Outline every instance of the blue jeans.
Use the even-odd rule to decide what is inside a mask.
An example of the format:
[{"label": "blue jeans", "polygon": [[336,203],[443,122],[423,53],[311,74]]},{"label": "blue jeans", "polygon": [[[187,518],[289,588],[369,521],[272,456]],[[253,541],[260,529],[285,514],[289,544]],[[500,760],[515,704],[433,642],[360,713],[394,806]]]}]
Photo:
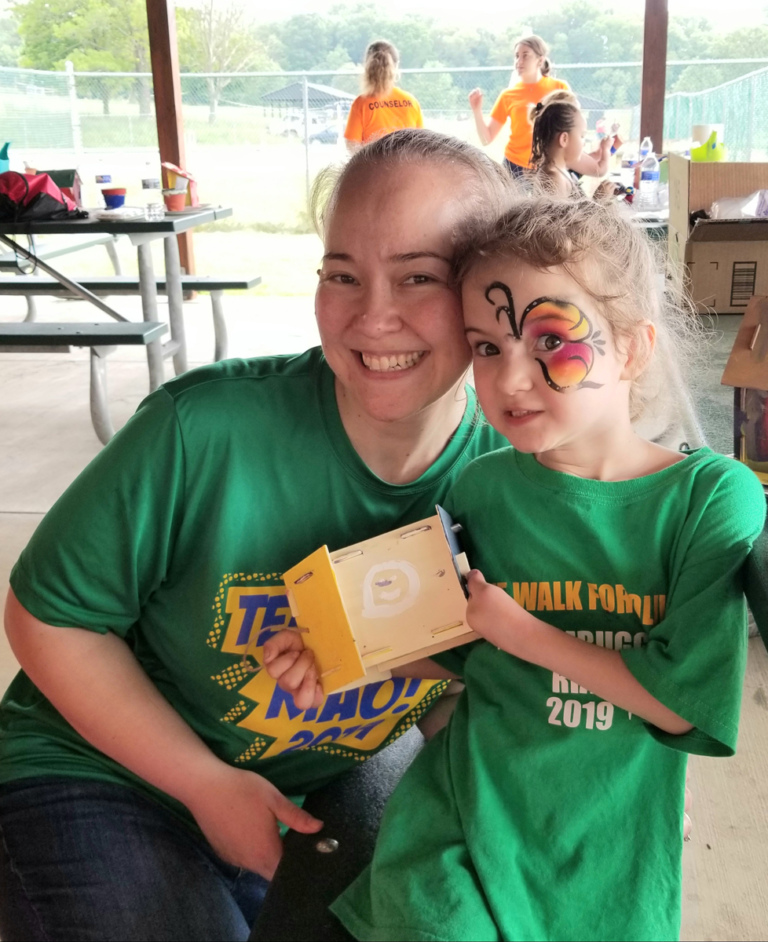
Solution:
[{"label": "blue jeans", "polygon": [[0,786],[0,937],[7,942],[26,940],[196,940],[247,940],[268,885],[262,877],[230,865],[219,859],[207,843],[158,803],[126,786],[79,779],[38,777]]},{"label": "blue jeans", "polygon": [[511,162],[505,156],[503,164],[513,177],[521,180],[525,179],[527,172],[527,168]]}]

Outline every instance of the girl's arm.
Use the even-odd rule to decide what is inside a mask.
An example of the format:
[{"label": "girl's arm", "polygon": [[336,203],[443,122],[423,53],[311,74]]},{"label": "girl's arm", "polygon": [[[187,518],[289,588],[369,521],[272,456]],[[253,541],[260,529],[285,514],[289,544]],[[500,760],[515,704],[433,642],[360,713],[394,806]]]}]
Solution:
[{"label": "girl's arm", "polygon": [[102,634],[81,628],[57,627],[41,622],[22,606],[13,592],[9,591],[5,613],[6,632],[14,653],[27,675],[67,720],[89,743],[146,781],[187,806],[216,852],[229,862],[271,878],[282,853],[277,821],[281,821],[298,831],[309,833],[319,830],[321,823],[294,805],[261,775],[233,767],[216,757],[158,691],[125,642],[114,633]]},{"label": "girl's arm", "polygon": [[569,165],[569,169],[581,174],[591,176],[603,176],[608,172],[610,154],[611,138],[605,138],[600,141],[599,147],[591,153],[587,153],[583,152],[578,158]]},{"label": "girl's arm", "polygon": [[467,609],[467,620],[472,629],[500,649],[529,662],[560,674],[613,704],[636,715],[672,735],[682,735],[694,727],[659,701],[636,680],[624,663],[620,653],[579,640],[544,622],[525,610],[500,587],[487,583],[480,572],[473,570],[467,580],[470,597]]},{"label": "girl's arm", "polygon": [[474,117],[478,135],[482,144],[487,145],[491,143],[497,136],[503,124],[491,116],[486,123],[482,111],[483,92],[477,87],[468,96],[469,103]]}]

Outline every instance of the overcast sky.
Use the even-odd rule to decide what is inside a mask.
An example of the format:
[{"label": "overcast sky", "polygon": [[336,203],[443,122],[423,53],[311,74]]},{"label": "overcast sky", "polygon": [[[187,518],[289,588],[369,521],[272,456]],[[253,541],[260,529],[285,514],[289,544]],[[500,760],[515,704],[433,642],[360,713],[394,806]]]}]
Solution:
[{"label": "overcast sky", "polygon": [[[524,21],[526,12],[547,10],[562,6],[562,0],[525,0],[471,0],[471,3],[451,3],[446,0],[388,0],[385,7],[390,14],[419,13],[466,26],[498,26],[510,21]],[[669,0],[670,17],[683,16],[703,16],[725,31],[765,21],[768,0]],[[322,13],[334,6],[339,0],[281,0],[280,4],[275,6],[265,3],[252,4],[258,19],[263,22],[286,17],[299,13]],[[605,8],[617,11],[621,9],[635,15],[643,15],[645,0],[623,0],[614,4],[607,2]],[[194,0],[180,0],[185,6]]]}]

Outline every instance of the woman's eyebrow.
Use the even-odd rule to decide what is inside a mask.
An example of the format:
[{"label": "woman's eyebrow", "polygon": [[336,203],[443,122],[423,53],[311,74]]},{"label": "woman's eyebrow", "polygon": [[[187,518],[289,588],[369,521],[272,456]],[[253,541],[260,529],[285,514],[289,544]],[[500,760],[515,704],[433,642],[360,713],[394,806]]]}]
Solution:
[{"label": "woman's eyebrow", "polygon": [[417,260],[423,258],[433,258],[451,265],[451,259],[444,255],[438,252],[426,251],[414,251],[416,252],[398,253],[390,256],[390,261],[401,262],[405,262]]},{"label": "woman's eyebrow", "polygon": [[352,261],[352,256],[347,253],[333,252],[327,252],[322,257],[322,261],[341,261],[348,262]]}]

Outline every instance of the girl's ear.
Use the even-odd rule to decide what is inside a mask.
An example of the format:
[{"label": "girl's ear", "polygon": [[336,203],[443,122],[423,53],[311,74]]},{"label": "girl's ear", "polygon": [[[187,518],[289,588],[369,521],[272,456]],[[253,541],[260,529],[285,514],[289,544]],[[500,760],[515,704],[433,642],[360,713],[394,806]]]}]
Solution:
[{"label": "girl's ear", "polygon": [[564,131],[559,134],[558,139],[558,144],[561,149],[565,149],[567,146],[569,138],[569,132]]},{"label": "girl's ear", "polygon": [[656,340],[656,327],[651,321],[642,321],[629,339],[626,351],[626,360],[620,378],[632,381],[636,379],[644,370],[652,356]]}]

